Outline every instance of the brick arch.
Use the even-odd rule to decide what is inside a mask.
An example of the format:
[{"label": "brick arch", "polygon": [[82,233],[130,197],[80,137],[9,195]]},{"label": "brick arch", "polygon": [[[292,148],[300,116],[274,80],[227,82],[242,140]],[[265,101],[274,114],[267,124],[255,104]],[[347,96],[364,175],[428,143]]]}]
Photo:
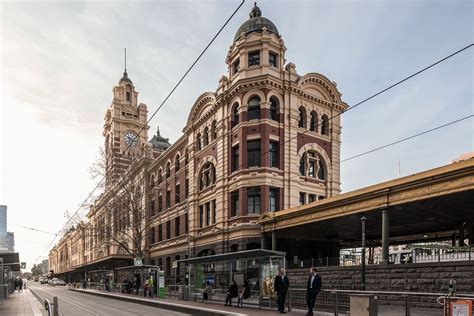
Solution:
[{"label": "brick arch", "polygon": [[324,149],[322,147],[315,143],[308,143],[300,148],[298,151],[298,161],[306,151],[314,151],[321,155],[324,164],[326,168],[328,173],[328,178],[330,173],[331,168],[332,170],[331,164],[331,160]]},{"label": "brick arch", "polygon": [[263,91],[255,89],[255,90],[248,91],[245,95],[242,101],[242,105],[247,106],[248,104],[248,102],[252,97],[257,96],[259,97],[261,102],[265,101],[266,99],[265,95],[263,92]]}]

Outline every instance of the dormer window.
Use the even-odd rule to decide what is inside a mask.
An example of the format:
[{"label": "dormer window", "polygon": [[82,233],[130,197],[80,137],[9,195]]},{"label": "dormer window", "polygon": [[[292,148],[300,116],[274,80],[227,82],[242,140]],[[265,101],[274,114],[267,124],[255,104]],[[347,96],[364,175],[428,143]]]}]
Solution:
[{"label": "dormer window", "polygon": [[129,102],[130,102],[130,92],[126,92],[126,101]]},{"label": "dormer window", "polygon": [[256,66],[260,65],[260,51],[252,51],[254,52],[249,52],[248,57],[248,66]]},{"label": "dormer window", "polygon": [[240,59],[237,59],[233,64],[233,75],[236,75],[238,72],[240,68]]},{"label": "dormer window", "polygon": [[271,67],[277,67],[277,55],[271,52],[269,54],[269,63]]}]

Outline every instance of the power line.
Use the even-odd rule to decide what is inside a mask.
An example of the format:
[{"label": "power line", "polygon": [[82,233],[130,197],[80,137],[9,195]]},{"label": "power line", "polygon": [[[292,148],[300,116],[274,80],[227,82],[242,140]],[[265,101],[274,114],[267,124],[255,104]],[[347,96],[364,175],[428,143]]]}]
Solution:
[{"label": "power line", "polygon": [[[135,141],[137,138],[157,113],[163,106],[171,96],[174,92],[180,85],[185,78],[194,67],[208,49],[226,26],[235,15],[245,2],[245,0],[242,1],[211,40],[187,70],[181,77],[173,88],[147,121],[145,125],[143,126],[135,137]],[[105,179],[105,175],[104,175],[87,197],[80,205],[70,218],[63,226],[56,235],[45,251],[47,251],[54,242],[56,238],[67,226],[71,221],[78,213],[82,207],[83,207]],[[130,142],[125,151],[129,149],[134,142]],[[123,177],[124,175],[120,176]],[[34,260],[37,261],[38,259]]]},{"label": "power line", "polygon": [[385,145],[381,146],[375,148],[359,154],[357,154],[341,160],[340,163],[341,163],[360,157],[371,153],[400,143],[409,140],[423,135],[437,130],[454,124],[473,117],[474,115],[470,115],[466,116],[442,125],[418,133],[404,138],[390,143]]},{"label": "power line", "polygon": [[19,227],[25,229],[34,231],[48,234],[57,235],[57,234],[50,232],[42,230],[35,228],[20,225],[12,224],[13,223],[0,222],[0,223],[14,226]]}]

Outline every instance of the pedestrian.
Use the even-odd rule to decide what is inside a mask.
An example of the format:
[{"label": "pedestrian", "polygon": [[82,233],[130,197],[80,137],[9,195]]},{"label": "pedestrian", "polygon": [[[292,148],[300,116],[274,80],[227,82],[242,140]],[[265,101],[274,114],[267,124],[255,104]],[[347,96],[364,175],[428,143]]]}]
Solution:
[{"label": "pedestrian", "polygon": [[243,307],[243,301],[244,299],[248,299],[250,296],[250,287],[247,280],[245,280],[244,283],[244,285],[238,298],[237,306],[241,308]]},{"label": "pedestrian", "polygon": [[290,284],[284,268],[280,268],[280,272],[275,278],[274,284],[274,288],[277,293],[277,299],[278,311],[281,313],[286,313],[285,310],[285,301],[288,289]]},{"label": "pedestrian", "polygon": [[104,281],[105,285],[105,290],[108,292],[110,292],[110,281],[108,276],[105,277],[105,283]]},{"label": "pedestrian", "polygon": [[20,277],[18,280],[18,284],[19,292],[22,292],[23,285],[23,281]]},{"label": "pedestrian", "polygon": [[315,267],[310,268],[310,274],[308,278],[307,285],[307,290],[306,303],[307,301],[308,310],[307,315],[313,315],[313,311],[317,295],[318,295],[321,289],[322,284],[322,280]]},{"label": "pedestrian", "polygon": [[149,297],[151,298],[153,297],[154,287],[154,283],[152,275],[150,275],[148,279],[148,283]]},{"label": "pedestrian", "polygon": [[82,284],[82,289],[85,290],[86,290],[87,286],[87,282],[85,278],[84,277]]},{"label": "pedestrian", "polygon": [[232,298],[237,297],[238,295],[238,288],[237,284],[235,280],[232,280],[232,283],[229,288],[227,292],[225,306],[232,306]]},{"label": "pedestrian", "polygon": [[18,280],[16,277],[14,280],[14,292],[17,290],[18,286]]},{"label": "pedestrian", "polygon": [[204,284],[204,288],[202,290],[203,296],[202,301],[203,303],[209,299],[209,294],[211,290],[210,281],[206,281]]},{"label": "pedestrian", "polygon": [[148,279],[145,279],[144,284],[144,289],[143,294],[144,292],[144,297],[147,297],[148,289]]}]

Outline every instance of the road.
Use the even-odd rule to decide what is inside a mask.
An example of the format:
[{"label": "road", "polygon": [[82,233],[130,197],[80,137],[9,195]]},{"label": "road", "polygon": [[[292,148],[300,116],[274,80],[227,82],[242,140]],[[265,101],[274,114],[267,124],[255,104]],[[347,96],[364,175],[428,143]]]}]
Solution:
[{"label": "road", "polygon": [[163,309],[146,306],[134,303],[111,299],[76,292],[68,291],[65,286],[59,286],[43,285],[32,282],[28,284],[29,288],[35,292],[43,298],[46,298],[53,302],[53,296],[58,296],[59,314],[66,316],[105,316],[109,315],[118,316],[127,316],[134,315],[140,316],[157,315],[176,316],[189,315]]}]

